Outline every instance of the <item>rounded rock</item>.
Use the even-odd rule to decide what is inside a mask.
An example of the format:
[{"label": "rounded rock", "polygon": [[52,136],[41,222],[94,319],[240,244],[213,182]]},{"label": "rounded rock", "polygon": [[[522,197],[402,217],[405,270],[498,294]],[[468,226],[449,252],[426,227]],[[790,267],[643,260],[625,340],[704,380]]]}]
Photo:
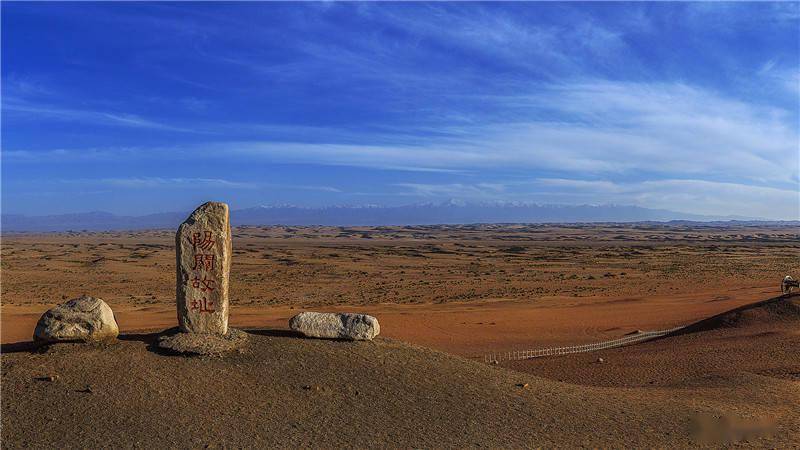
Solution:
[{"label": "rounded rock", "polygon": [[88,296],[84,296],[63,303],[45,312],[39,320],[34,331],[33,338],[35,342],[42,343],[71,342],[77,341],[85,342],[116,338],[119,334],[119,329],[112,310],[102,299]]},{"label": "rounded rock", "polygon": [[380,326],[378,321],[375,317],[363,314],[343,313],[302,312],[291,319],[289,323],[290,329],[300,333],[307,337],[333,339],[358,340],[371,340],[380,333]]}]

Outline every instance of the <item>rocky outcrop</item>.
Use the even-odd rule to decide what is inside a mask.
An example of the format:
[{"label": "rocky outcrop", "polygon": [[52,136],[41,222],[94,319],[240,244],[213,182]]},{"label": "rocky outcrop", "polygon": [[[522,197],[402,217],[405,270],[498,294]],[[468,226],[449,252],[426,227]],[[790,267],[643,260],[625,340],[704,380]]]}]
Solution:
[{"label": "rocky outcrop", "polygon": [[44,313],[37,323],[33,337],[35,342],[44,343],[79,341],[93,341],[116,338],[120,332],[112,310],[102,299],[87,296],[83,296],[66,302],[51,309]]},{"label": "rocky outcrop", "polygon": [[375,317],[363,314],[343,313],[331,313],[303,312],[291,318],[289,325],[291,329],[300,333],[307,337],[335,339],[360,340],[371,340],[380,333],[380,326],[378,321]]}]

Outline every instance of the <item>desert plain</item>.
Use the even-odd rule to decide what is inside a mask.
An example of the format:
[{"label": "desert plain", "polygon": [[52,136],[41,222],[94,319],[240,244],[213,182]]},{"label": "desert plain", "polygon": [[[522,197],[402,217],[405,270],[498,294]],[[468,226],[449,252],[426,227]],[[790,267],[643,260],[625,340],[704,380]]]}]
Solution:
[{"label": "desert plain", "polygon": [[[730,445],[789,448],[800,444],[800,305],[795,296],[779,297],[783,275],[800,275],[800,233],[796,225],[698,224],[646,224],[397,226],[393,227],[239,227],[234,229],[230,325],[251,331],[253,340],[245,353],[221,359],[166,356],[150,349],[155,333],[176,325],[174,230],[5,234],[2,241],[3,446],[146,446],[488,447],[679,447]],[[38,350],[29,344],[36,321],[50,306],[84,294],[103,298],[113,309],[122,334],[117,344],[61,344]],[[372,343],[301,340],[287,331],[288,318],[301,311],[352,311],[372,314],[381,321],[381,335]],[[625,347],[572,355],[486,364],[486,354],[600,342],[634,333],[688,325],[711,318],[683,333]],[[103,420],[121,441],[104,441],[103,433],[80,425]]]}]

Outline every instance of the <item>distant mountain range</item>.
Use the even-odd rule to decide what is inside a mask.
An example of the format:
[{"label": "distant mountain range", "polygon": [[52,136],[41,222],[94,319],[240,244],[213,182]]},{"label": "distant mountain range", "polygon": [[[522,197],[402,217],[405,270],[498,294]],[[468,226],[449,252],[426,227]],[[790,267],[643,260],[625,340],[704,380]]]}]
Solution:
[{"label": "distant mountain range", "polygon": [[[289,205],[263,206],[231,211],[232,225],[316,225],[347,226],[370,225],[376,226],[493,223],[555,223],[679,221],[759,221],[755,218],[732,216],[725,217],[697,215],[635,206],[611,205],[557,205],[508,202],[480,203],[465,203],[451,200],[443,203],[416,204],[403,206],[337,206],[314,208]],[[129,230],[175,228],[187,217],[190,211],[135,216],[120,216],[105,212],[95,212],[40,216],[32,216],[9,214],[2,215],[2,232],[24,232]]]}]

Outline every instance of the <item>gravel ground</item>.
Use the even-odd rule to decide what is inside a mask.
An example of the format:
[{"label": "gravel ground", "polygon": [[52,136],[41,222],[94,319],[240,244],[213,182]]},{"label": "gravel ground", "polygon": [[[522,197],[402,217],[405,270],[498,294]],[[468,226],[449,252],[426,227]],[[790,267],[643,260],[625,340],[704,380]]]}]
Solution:
[{"label": "gravel ground", "polygon": [[651,403],[643,393],[565,384],[381,338],[371,342],[348,342],[301,339],[284,332],[253,330],[244,351],[224,358],[167,356],[153,350],[154,335],[126,335],[113,344],[59,344],[43,352],[32,352],[24,346],[5,347],[2,362],[2,420],[3,448],[89,448],[98,447],[147,448],[190,447],[418,447],[669,447],[692,446],[693,412],[704,407],[683,402]]}]

